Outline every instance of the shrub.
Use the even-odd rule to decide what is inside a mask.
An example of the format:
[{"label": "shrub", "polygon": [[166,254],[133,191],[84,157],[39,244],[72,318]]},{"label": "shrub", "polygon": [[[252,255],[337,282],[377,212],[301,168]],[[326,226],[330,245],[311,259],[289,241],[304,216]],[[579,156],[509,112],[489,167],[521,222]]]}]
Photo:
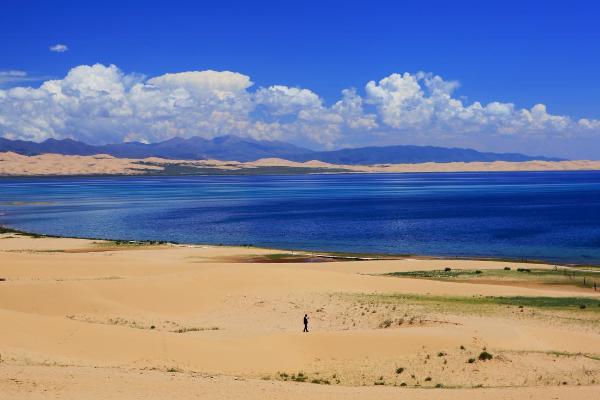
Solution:
[{"label": "shrub", "polygon": [[378,380],[374,382],[374,385],[385,385],[384,378],[383,376],[380,376]]},{"label": "shrub", "polygon": [[582,304],[578,307],[581,309],[585,309],[586,307],[586,305],[584,304]]},{"label": "shrub", "polygon": [[381,328],[388,328],[392,325],[393,321],[391,319],[387,319],[383,321],[379,324],[380,329]]},{"label": "shrub", "polygon": [[442,357],[448,355],[444,352],[439,352],[438,355],[438,357]]},{"label": "shrub", "polygon": [[473,358],[469,358],[467,362],[470,363],[474,363],[476,360]]},{"label": "shrub", "polygon": [[483,272],[480,270],[476,270],[475,272],[476,274],[480,274]]},{"label": "shrub", "polygon": [[395,372],[397,373],[395,374],[401,374],[404,370],[404,368],[402,367],[398,367]]},{"label": "shrub", "polygon": [[482,352],[481,352],[478,358],[483,361],[490,360],[493,358],[493,355],[487,352],[488,351],[484,351]]},{"label": "shrub", "polygon": [[443,385],[440,383],[439,383],[434,386],[437,388],[443,388]]},{"label": "shrub", "polygon": [[301,373],[299,373],[298,376],[292,375],[290,379],[297,382],[305,382],[307,379],[308,378]]},{"label": "shrub", "polygon": [[427,382],[431,381],[433,379],[430,377],[426,377],[425,380]]},{"label": "shrub", "polygon": [[179,333],[196,332],[201,331],[218,330],[221,328],[217,327],[210,327],[206,328],[202,327],[185,327],[173,331],[171,332]]},{"label": "shrub", "polygon": [[404,382],[403,382],[399,385],[402,387],[404,387],[408,385]]},{"label": "shrub", "polygon": [[511,270],[511,268],[509,267],[504,267],[504,270],[509,271],[507,270]]},{"label": "shrub", "polygon": [[446,272],[450,272],[451,270],[451,268],[449,267],[447,267],[443,270]]},{"label": "shrub", "polygon": [[461,345],[460,348],[461,350],[465,350],[465,349],[464,345]]}]

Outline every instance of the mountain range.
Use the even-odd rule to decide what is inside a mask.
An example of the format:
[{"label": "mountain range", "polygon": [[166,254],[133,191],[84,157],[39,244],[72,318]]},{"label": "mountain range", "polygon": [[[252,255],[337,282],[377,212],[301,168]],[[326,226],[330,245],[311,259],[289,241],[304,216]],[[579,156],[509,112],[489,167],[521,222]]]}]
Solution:
[{"label": "mountain range", "polygon": [[516,162],[536,160],[553,161],[561,161],[557,158],[525,155],[517,153],[499,153],[481,152],[471,149],[428,146],[398,145],[394,146],[351,148],[327,151],[316,151],[279,141],[254,140],[231,135],[207,139],[201,137],[181,138],[177,137],[158,143],[125,142],[117,144],[93,145],[70,139],[48,139],[42,142],[15,140],[0,138],[0,152],[13,152],[24,155],[36,155],[48,153],[67,155],[85,155],[106,154],[121,158],[135,158],[158,157],[168,159],[187,159],[191,160],[212,159],[246,162],[264,158],[279,158],[300,162],[315,160],[336,164],[347,164],[354,165],[416,163],[431,162],[476,162],[507,161]]}]

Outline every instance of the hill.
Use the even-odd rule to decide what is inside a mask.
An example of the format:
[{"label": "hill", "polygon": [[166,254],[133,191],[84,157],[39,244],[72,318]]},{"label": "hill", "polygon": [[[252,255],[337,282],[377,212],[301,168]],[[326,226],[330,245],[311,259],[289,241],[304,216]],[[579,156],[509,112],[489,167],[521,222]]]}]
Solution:
[{"label": "hill", "polygon": [[351,148],[328,151],[315,151],[284,142],[257,140],[228,135],[209,139],[200,137],[182,138],[177,137],[161,142],[153,143],[129,142],[94,146],[70,139],[48,139],[42,142],[15,140],[0,138],[0,152],[10,152],[30,156],[50,153],[66,155],[86,155],[106,154],[121,158],[137,158],[158,157],[168,159],[180,159],[197,160],[212,159],[247,162],[265,158],[279,158],[300,162],[316,160],[334,164],[362,165],[383,164],[409,164],[429,162],[483,162],[504,161],[517,162],[537,160],[546,161],[559,161],[561,159],[541,156],[533,156],[516,153],[497,153],[481,152],[471,149],[404,145],[396,146]]}]

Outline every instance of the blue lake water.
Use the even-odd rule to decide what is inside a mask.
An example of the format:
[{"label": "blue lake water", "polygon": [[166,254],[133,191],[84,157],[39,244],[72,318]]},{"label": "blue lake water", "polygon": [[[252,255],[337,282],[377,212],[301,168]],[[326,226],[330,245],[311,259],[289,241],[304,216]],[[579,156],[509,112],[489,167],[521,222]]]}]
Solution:
[{"label": "blue lake water", "polygon": [[[542,259],[551,261],[600,264],[600,172],[521,172],[504,173],[374,174],[275,176],[120,177],[74,178],[6,178],[0,180],[0,224],[35,232],[65,236],[147,240],[165,240],[185,243],[244,244],[288,249],[451,256],[474,256]],[[13,202],[43,202],[47,204],[17,204]]]}]

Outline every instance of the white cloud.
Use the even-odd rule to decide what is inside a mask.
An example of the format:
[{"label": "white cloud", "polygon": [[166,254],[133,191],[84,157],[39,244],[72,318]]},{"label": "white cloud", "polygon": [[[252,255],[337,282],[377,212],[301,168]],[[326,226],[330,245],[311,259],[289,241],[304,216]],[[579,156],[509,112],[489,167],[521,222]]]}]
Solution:
[{"label": "white cloud", "polygon": [[342,117],[343,122],[348,128],[357,130],[368,131],[378,127],[377,120],[376,122],[377,116],[374,114],[365,114],[363,108],[363,99],[357,94],[356,90],[352,88],[353,89],[344,89],[342,92],[342,99],[337,102],[332,106],[332,110]]},{"label": "white cloud", "polygon": [[27,74],[25,71],[13,70],[8,70],[4,71],[0,71],[0,78],[22,78],[27,76]]},{"label": "white cloud", "polygon": [[402,75],[393,74],[377,82],[371,81],[366,85],[366,98],[369,103],[375,105],[381,118],[385,124],[400,131],[411,130],[425,132],[429,134],[444,133],[445,136],[463,136],[468,133],[487,135],[512,135],[525,136],[530,135],[555,136],[567,131],[578,131],[592,126],[594,122],[586,123],[577,123],[567,116],[553,115],[548,113],[545,104],[536,104],[530,109],[518,109],[511,103],[491,102],[485,106],[478,102],[467,105],[452,96],[453,91],[458,87],[458,83],[445,81],[441,77],[423,73],[411,74],[406,73]]},{"label": "white cloud", "polygon": [[27,80],[27,74],[25,71],[11,70],[4,71],[0,71],[0,86],[6,85],[8,84],[22,82]]},{"label": "white cloud", "polygon": [[163,89],[176,89],[183,88],[199,96],[209,96],[213,95],[223,99],[241,94],[253,84],[248,76],[233,72],[225,71],[221,72],[210,70],[205,71],[197,71],[165,74],[148,80],[147,83]]},{"label": "white cloud", "polygon": [[[251,78],[240,73],[225,71],[193,71],[166,74],[149,78],[136,74],[126,74],[115,66],[96,65],[75,67],[62,79],[48,80],[38,87],[14,87],[0,91],[0,136],[33,140],[70,137],[92,143],[103,143],[130,140],[153,142],[177,136],[188,137],[197,135],[207,137],[229,134],[265,139],[287,140],[312,147],[382,143],[409,143],[470,146],[490,150],[523,150],[522,146],[551,145],[560,151],[562,140],[586,140],[600,148],[600,121],[593,119],[574,120],[570,117],[550,114],[543,103],[522,110],[511,103],[498,102],[465,104],[453,95],[459,84],[429,73],[395,74],[366,84],[363,97],[356,89],[343,89],[340,99],[329,106],[318,94],[308,89],[278,85],[253,89]],[[25,79],[29,76],[23,71],[0,71],[0,84],[7,79]]]},{"label": "white cloud", "polygon": [[29,75],[26,71],[16,70],[0,70],[0,87],[8,86],[22,83],[27,82],[31,82],[40,81],[46,78],[43,77]]},{"label": "white cloud", "polygon": [[57,45],[50,46],[49,49],[51,52],[55,52],[62,53],[68,51],[68,46],[64,44],[55,44]]},{"label": "white cloud", "polygon": [[275,85],[267,88],[259,88],[255,94],[255,102],[259,105],[263,105],[274,115],[278,115],[295,114],[305,109],[318,109],[322,107],[322,101],[317,94],[307,89],[296,88],[279,85]]}]

